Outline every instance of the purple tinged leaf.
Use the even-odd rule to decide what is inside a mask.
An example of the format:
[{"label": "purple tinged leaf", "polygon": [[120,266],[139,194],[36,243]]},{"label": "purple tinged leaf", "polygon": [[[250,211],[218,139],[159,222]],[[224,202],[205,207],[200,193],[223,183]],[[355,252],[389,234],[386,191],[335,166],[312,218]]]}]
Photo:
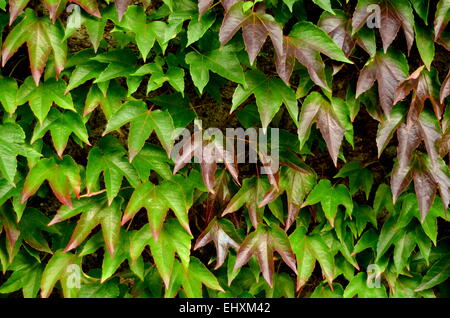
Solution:
[{"label": "purple tinged leaf", "polygon": [[118,13],[119,21],[121,21],[127,9],[131,2],[131,0],[116,0],[115,2],[117,13]]},{"label": "purple tinged leaf", "polygon": [[397,36],[399,30],[402,28],[407,42],[408,52],[410,51],[414,41],[414,17],[412,9],[409,2],[400,1],[394,2],[388,0],[384,0],[380,2],[374,1],[366,1],[358,3],[358,4],[353,15],[352,22],[353,34],[359,31],[368,21],[374,13],[374,10],[369,10],[368,5],[375,4],[380,7],[380,32],[383,44],[383,48],[385,53],[393,41]]},{"label": "purple tinged leaf", "polygon": [[344,11],[339,10],[335,10],[335,15],[325,12],[322,15],[318,23],[318,26],[325,31],[342,50],[347,57],[350,55],[355,46],[356,42],[352,37],[351,30],[351,20],[347,16]]},{"label": "purple tinged leaf", "polygon": [[9,0],[9,12],[10,16],[9,25],[11,26],[12,24],[20,13],[21,13],[26,6],[28,4],[29,0]]},{"label": "purple tinged leaf", "polygon": [[200,17],[204,15],[205,12],[209,10],[212,5],[213,1],[214,0],[198,0],[198,8]]},{"label": "purple tinged leaf", "polygon": [[333,161],[335,166],[337,167],[337,159],[339,154],[339,150],[341,146],[345,131],[342,125],[331,111],[331,109],[324,109],[322,108],[319,114],[318,118],[317,125],[327,145],[328,150]]},{"label": "purple tinged leaf", "polygon": [[273,17],[268,14],[250,11],[247,13],[243,13],[243,6],[244,2],[240,2],[235,5],[226,13],[221,27],[219,33],[219,39],[222,45],[225,45],[236,34],[238,30],[242,28],[244,43],[250,59],[250,63],[252,66],[257,56],[268,36],[270,37],[278,56],[283,56],[283,34],[280,26]]},{"label": "purple tinged leaf", "polygon": [[375,80],[377,81],[379,97],[381,106],[386,116],[388,118],[395,101],[395,92],[400,83],[404,81],[408,75],[408,64],[404,55],[395,53],[391,51],[386,54],[379,52],[375,55],[375,57],[368,61],[359,76],[357,84],[356,96],[357,98],[363,93],[370,89],[373,85]]},{"label": "purple tinged leaf", "polygon": [[443,104],[446,98],[446,97],[450,96],[450,70],[442,84],[440,92],[440,103]]},{"label": "purple tinged leaf", "polygon": [[325,65],[322,60],[320,53],[327,55],[335,60],[348,63],[353,63],[346,58],[344,54],[337,44],[329,37],[327,33],[313,24],[308,22],[300,22],[294,26],[289,36],[285,36],[283,42],[283,53],[276,52],[276,67],[279,75],[288,86],[289,84],[289,79],[292,73],[295,63],[295,59],[307,68],[309,74],[313,82],[329,91],[331,90],[328,85],[325,74]]},{"label": "purple tinged leaf", "polygon": [[450,2],[447,0],[440,0],[438,4],[437,4],[435,17],[434,24],[435,38],[435,42],[441,36],[447,25],[450,19],[448,18],[450,9]]},{"label": "purple tinged leaf", "polygon": [[79,5],[85,10],[89,13],[93,15],[98,18],[101,18],[101,15],[98,8],[98,4],[96,0],[70,0],[68,1],[73,2]]},{"label": "purple tinged leaf", "polygon": [[263,276],[271,288],[273,285],[274,264],[273,253],[275,249],[280,254],[285,262],[296,272],[295,262],[295,258],[290,245],[287,235],[280,229],[274,225],[270,228],[266,228],[266,226],[261,225],[244,240],[239,249],[234,268],[235,271],[247,263],[252,256],[256,254]]},{"label": "purple tinged leaf", "polygon": [[211,221],[207,228],[204,230],[198,238],[194,247],[194,251],[204,246],[211,242],[214,242],[216,250],[217,255],[217,259],[215,269],[218,269],[224,262],[226,258],[228,252],[228,248],[231,247],[238,251],[239,245],[227,232],[234,230],[233,224],[229,221],[225,219],[216,220],[216,219]]},{"label": "purple tinged leaf", "polygon": [[434,181],[432,176],[428,172],[424,171],[416,171],[414,174],[414,184],[415,192],[417,196],[421,218],[421,222],[423,223],[426,217],[428,212],[434,201],[437,189],[437,185]]}]

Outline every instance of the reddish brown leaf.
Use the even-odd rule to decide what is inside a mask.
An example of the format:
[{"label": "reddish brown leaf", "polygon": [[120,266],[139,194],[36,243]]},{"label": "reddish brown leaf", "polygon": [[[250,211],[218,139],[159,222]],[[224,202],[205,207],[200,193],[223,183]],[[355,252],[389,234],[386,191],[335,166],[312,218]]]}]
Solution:
[{"label": "reddish brown leaf", "polygon": [[240,249],[239,248],[239,244],[232,238],[237,236],[232,234],[235,230],[233,224],[229,221],[225,219],[213,219],[210,223],[206,229],[202,233],[198,238],[194,247],[194,251],[195,250],[204,246],[213,241],[216,249],[217,259],[215,269],[218,269],[224,262],[226,258],[228,252],[228,248],[232,247],[236,250]]},{"label": "reddish brown leaf", "polygon": [[375,4],[380,10],[380,24],[379,29],[382,39],[384,52],[386,53],[388,48],[397,36],[399,30],[402,28],[405,36],[409,53],[414,42],[414,17],[412,9],[408,1],[398,1],[384,0],[380,2],[376,1],[363,2],[356,7],[352,20],[353,33],[355,33],[361,29],[368,21],[371,16],[376,13],[369,9],[367,5]]},{"label": "reddish brown leaf", "polygon": [[73,2],[79,5],[85,10],[89,13],[99,18],[101,18],[101,16],[100,12],[98,8],[98,4],[96,0],[70,0],[68,1]]},{"label": "reddish brown leaf", "polygon": [[394,98],[394,104],[396,104],[407,96],[413,91],[414,93],[409,112],[408,117],[414,119],[421,113],[425,103],[428,99],[432,105],[437,118],[441,119],[443,112],[444,106],[439,97],[437,74],[435,70],[431,71],[426,70],[423,65],[415,71],[396,88]]},{"label": "reddish brown leaf", "polygon": [[297,274],[295,257],[292,251],[287,235],[279,228],[275,225],[273,225],[269,228],[261,224],[254,233],[250,233],[240,246],[236,260],[234,271],[246,264],[253,255],[256,255],[260,266],[260,269],[269,286],[273,287],[273,281],[274,265],[273,252],[276,251],[280,254],[287,265]]},{"label": "reddish brown leaf", "polygon": [[357,41],[352,38],[351,19],[348,18],[344,11],[338,10],[334,10],[336,15],[326,12],[323,13],[319,21],[318,26],[330,35],[333,40],[342,50],[346,56],[349,56],[354,47]]},{"label": "reddish brown leaf", "polygon": [[219,38],[222,45],[224,45],[231,40],[238,30],[242,28],[244,43],[249,56],[250,62],[253,65],[257,55],[268,36],[270,37],[275,49],[276,53],[281,56],[283,55],[283,33],[280,26],[273,17],[267,14],[253,11],[243,13],[243,2],[240,2],[230,8],[230,9],[225,15],[219,34]]},{"label": "reddish brown leaf", "polygon": [[442,84],[440,91],[440,103],[443,104],[446,98],[446,97],[450,96],[450,70],[449,72],[447,75],[447,76]]},{"label": "reddish brown leaf", "polygon": [[20,13],[21,13],[26,6],[28,4],[29,0],[9,0],[9,12],[10,16],[9,25],[11,26],[12,24]]},{"label": "reddish brown leaf", "polygon": [[213,2],[213,0],[199,0],[198,3],[199,15],[201,16],[207,11],[208,11],[211,6]]},{"label": "reddish brown leaf", "polygon": [[123,16],[131,2],[131,0],[116,0],[115,2],[117,13],[118,11],[118,17],[120,22],[122,20]]},{"label": "reddish brown leaf", "polygon": [[367,63],[361,72],[358,79],[356,94],[356,98],[373,86],[375,80],[377,81],[379,97],[381,106],[386,116],[390,117],[390,112],[394,104],[395,98],[395,93],[398,86],[405,80],[408,75],[408,64],[405,57],[401,54],[397,54],[391,51],[386,54],[379,52]]}]

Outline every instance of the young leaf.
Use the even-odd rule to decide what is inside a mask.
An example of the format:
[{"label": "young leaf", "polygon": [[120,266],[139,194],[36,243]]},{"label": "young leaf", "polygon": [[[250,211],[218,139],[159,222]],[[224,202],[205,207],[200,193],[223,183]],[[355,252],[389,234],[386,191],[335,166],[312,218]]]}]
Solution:
[{"label": "young leaf", "polygon": [[38,158],[41,155],[25,143],[25,133],[19,125],[10,123],[0,125],[0,173],[10,184],[14,185],[17,167],[17,155],[19,155],[34,159]]},{"label": "young leaf", "polygon": [[224,45],[231,40],[238,30],[242,28],[244,43],[249,57],[250,63],[252,66],[256,58],[267,38],[269,36],[278,56],[283,56],[283,33],[280,26],[271,15],[258,11],[249,10],[245,12],[244,7],[246,2],[238,2],[229,9],[226,13],[219,32],[219,39],[222,45]]},{"label": "young leaf", "polygon": [[64,156],[62,160],[57,161],[53,158],[47,159],[41,159],[30,171],[26,177],[22,192],[21,203],[23,203],[36,193],[44,181],[47,180],[54,194],[61,203],[71,207],[72,203],[71,197],[73,192],[78,198],[80,194],[81,188],[80,168],[70,156]]},{"label": "young leaf", "polygon": [[346,213],[351,216],[353,209],[353,202],[350,194],[348,190],[344,185],[340,184],[336,187],[332,186],[330,180],[322,179],[314,188],[310,193],[303,204],[302,207],[319,203],[320,202],[326,217],[334,228],[334,221],[337,214],[339,205],[343,205],[346,209]]},{"label": "young leaf", "polygon": [[194,249],[195,250],[204,246],[211,242],[214,242],[216,250],[217,258],[215,269],[218,269],[224,262],[228,253],[228,248],[231,247],[238,251],[240,245],[232,238],[235,237],[236,239],[235,229],[232,223],[225,219],[214,219],[202,233],[197,239]]},{"label": "young leaf", "polygon": [[268,227],[264,225],[259,225],[255,232],[248,235],[246,239],[242,242],[237,255],[234,270],[235,271],[245,265],[253,255],[256,255],[264,278],[271,287],[273,286],[274,263],[273,258],[273,252],[276,251],[280,254],[286,264],[297,274],[297,271],[295,257],[292,251],[288,237],[282,230],[275,225]]},{"label": "young leaf", "polygon": [[378,52],[374,57],[369,60],[361,71],[358,80],[356,94],[357,98],[363,93],[369,90],[373,85],[375,81],[377,81],[380,104],[387,118],[389,118],[391,110],[395,102],[395,92],[397,88],[408,76],[408,64],[404,55],[390,51],[387,53]]},{"label": "young leaf", "polygon": [[186,55],[186,63],[189,64],[190,72],[194,84],[198,89],[201,94],[210,80],[209,70],[225,78],[237,83],[245,84],[245,80],[243,71],[238,59],[237,59],[236,55],[229,46],[225,46],[225,47],[202,54],[199,52],[191,52]]},{"label": "young leaf", "polygon": [[374,0],[359,0],[352,19],[353,34],[361,29],[368,21],[374,13],[374,9],[370,9],[369,5],[377,5],[380,10],[380,15],[379,28],[383,44],[384,53],[386,53],[389,47],[397,36],[398,31],[402,28],[406,39],[408,51],[408,56],[414,41],[414,15],[409,1],[398,1],[384,0],[380,1]]},{"label": "young leaf", "polygon": [[130,184],[135,188],[139,183],[139,178],[135,170],[124,156],[126,152],[117,140],[114,137],[108,136],[101,139],[98,146],[95,147],[90,150],[86,170],[86,186],[89,195],[98,190],[98,181],[101,173],[103,172],[105,186],[109,204],[110,205],[119,192],[123,177],[125,177]]},{"label": "young leaf", "polygon": [[130,161],[138,154],[153,131],[155,131],[163,147],[170,157],[174,142],[172,136],[175,129],[172,118],[168,111],[147,109],[145,102],[141,101],[130,101],[123,104],[121,108],[109,119],[108,123],[103,135],[105,135],[112,131],[117,129],[130,122],[130,131],[128,140],[128,144]]},{"label": "young leaf", "polygon": [[353,63],[348,60],[340,48],[330,37],[326,32],[309,22],[298,22],[292,29],[289,35],[284,37],[282,55],[277,50],[276,63],[277,71],[281,79],[288,85],[292,73],[295,65],[295,60],[304,65],[307,69],[312,81],[321,87],[329,91],[331,90],[327,82],[325,74],[325,65],[322,60],[320,53],[324,54],[335,60],[348,63]]}]

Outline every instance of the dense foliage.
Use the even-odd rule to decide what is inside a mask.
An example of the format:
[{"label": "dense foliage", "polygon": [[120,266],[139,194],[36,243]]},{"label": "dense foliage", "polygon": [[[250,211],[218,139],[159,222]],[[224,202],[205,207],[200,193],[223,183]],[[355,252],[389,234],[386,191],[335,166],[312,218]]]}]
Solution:
[{"label": "dense foliage", "polygon": [[[449,167],[450,125],[450,28],[450,0],[215,0],[115,0],[0,0],[1,55],[0,99],[0,293],[6,296],[129,297],[450,297]],[[258,163],[228,161],[228,151],[212,159],[197,153],[195,147],[186,147],[175,157],[171,156],[179,141],[178,134],[184,127],[199,134],[202,146],[221,150],[224,146],[204,131],[210,128],[260,127],[264,133],[279,127],[279,169],[272,168],[265,152],[258,152]]]}]

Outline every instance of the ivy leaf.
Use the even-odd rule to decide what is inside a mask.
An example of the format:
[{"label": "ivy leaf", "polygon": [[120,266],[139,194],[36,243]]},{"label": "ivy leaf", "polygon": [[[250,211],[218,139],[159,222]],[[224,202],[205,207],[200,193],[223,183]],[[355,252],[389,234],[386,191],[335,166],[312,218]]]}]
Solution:
[{"label": "ivy leaf", "polygon": [[344,110],[337,108],[335,103],[330,103],[320,94],[316,92],[312,92],[304,101],[301,110],[299,119],[298,134],[300,142],[300,149],[302,149],[309,136],[312,125],[317,120],[317,125],[327,145],[328,151],[334,162],[335,166],[337,166],[337,159],[339,154],[339,150],[345,133],[345,125],[340,118],[345,118],[345,114],[338,114]]},{"label": "ivy leaf", "polygon": [[414,26],[416,37],[417,48],[418,48],[421,58],[428,70],[431,70],[431,64],[433,61],[435,53],[435,49],[433,37],[431,32],[418,21]]},{"label": "ivy leaf", "polygon": [[240,245],[232,238],[237,236],[235,232],[236,231],[232,223],[225,219],[216,219],[216,218],[211,221],[207,227],[200,235],[197,239],[194,249],[195,250],[204,246],[211,242],[214,242],[216,250],[217,258],[215,269],[218,269],[224,262],[228,253],[228,248],[231,247],[238,251]]},{"label": "ivy leaf", "polygon": [[350,193],[344,184],[340,184],[335,187],[332,186],[330,180],[322,179],[314,188],[310,193],[303,204],[302,207],[319,203],[320,202],[326,217],[332,226],[334,227],[334,221],[338,211],[338,206],[341,205],[345,207],[347,215],[351,216],[353,209],[353,202]]},{"label": "ivy leaf", "polygon": [[442,84],[440,92],[440,103],[443,104],[446,98],[446,97],[450,96],[450,71],[447,75],[447,76]]},{"label": "ivy leaf", "polygon": [[44,181],[47,180],[54,194],[61,203],[70,207],[72,206],[72,202],[71,197],[73,192],[78,198],[81,190],[81,185],[80,168],[70,156],[64,156],[62,160],[57,161],[53,158],[47,159],[41,159],[30,171],[26,177],[22,192],[21,204],[25,202],[25,201],[36,193]]},{"label": "ivy leaf", "polygon": [[184,291],[188,297],[202,297],[202,284],[213,290],[224,291],[216,277],[215,277],[201,261],[194,257],[191,257],[191,259],[187,273],[184,276],[181,283]]},{"label": "ivy leaf", "polygon": [[244,9],[245,2],[238,2],[230,8],[230,10],[226,12],[219,33],[219,39],[222,45],[224,45],[231,40],[238,30],[242,28],[244,42],[246,50],[249,56],[250,64],[253,65],[257,55],[268,37],[270,37],[275,50],[279,56],[283,56],[283,33],[280,26],[271,15],[259,11],[248,10],[246,13]]},{"label": "ivy leaf", "polygon": [[104,65],[100,63],[93,61],[89,61],[89,62],[77,65],[71,74],[69,82],[65,91],[65,94],[88,81],[92,79],[97,78],[104,69]]},{"label": "ivy leaf", "polygon": [[19,125],[10,123],[7,123],[0,126],[0,173],[10,184],[14,185],[14,181],[17,169],[17,155],[19,155],[34,159],[38,158],[41,155],[25,143],[25,133]]},{"label": "ivy leaf", "polygon": [[208,11],[211,6],[212,6],[213,0],[199,0],[198,3],[199,16],[203,16],[206,11]]},{"label": "ivy leaf", "polygon": [[61,232],[57,229],[48,227],[49,218],[40,211],[36,209],[32,208],[27,208],[22,219],[20,221],[21,238],[30,246],[35,249],[43,252],[53,254],[52,250],[50,248],[47,240],[43,233],[44,232],[61,235]]},{"label": "ivy leaf", "polygon": [[146,245],[150,246],[151,252],[157,268],[165,284],[167,289],[174,271],[175,253],[179,256],[184,268],[187,269],[190,263],[190,253],[192,236],[185,231],[174,218],[165,222],[163,228],[160,233],[157,240],[153,238],[147,226],[145,226],[133,236],[130,242],[130,255],[132,260],[136,260],[144,249]]},{"label": "ivy leaf", "polygon": [[161,230],[163,227],[164,221],[169,210],[169,206],[162,197],[160,188],[156,187],[149,181],[138,186],[133,193],[124,212],[121,223],[122,226],[131,219],[138,213],[140,209],[144,208],[147,210],[148,222],[151,234],[152,234],[155,241],[157,241]]},{"label": "ivy leaf", "polygon": [[22,289],[23,294],[24,298],[36,298],[39,291],[39,285],[41,280],[43,269],[40,264],[35,264],[31,265],[27,264],[26,266],[21,266],[20,269],[15,270],[4,284],[0,288],[0,293],[8,294]]},{"label": "ivy leaf", "polygon": [[372,87],[375,81],[377,81],[380,104],[387,118],[389,118],[391,110],[395,102],[395,91],[400,84],[402,82],[408,77],[408,64],[404,55],[390,51],[387,53],[378,52],[375,56],[369,60],[361,71],[358,80],[356,94],[357,98]]},{"label": "ivy leaf", "polygon": [[267,179],[253,177],[245,179],[242,186],[229,202],[222,214],[222,217],[227,214],[232,213],[236,211],[245,205],[247,208],[249,216],[253,226],[257,228],[261,222],[263,217],[264,207],[260,207],[260,203],[263,201],[265,194],[269,191],[270,187]]},{"label": "ivy leaf", "polygon": [[0,77],[0,86],[4,88],[0,92],[0,102],[7,113],[11,115],[14,114],[16,109],[18,105],[17,100],[17,95],[18,87],[17,82],[15,79],[8,77]]},{"label": "ivy leaf", "polygon": [[323,240],[319,235],[315,235],[307,236],[305,227],[298,227],[289,237],[291,244],[297,260],[297,268],[298,272],[297,279],[297,290],[301,290],[309,279],[313,272],[317,260],[322,268],[322,271],[330,286],[332,286],[332,282],[334,278],[335,267],[334,258],[329,249]]},{"label": "ivy leaf", "polygon": [[119,21],[121,21],[123,17],[123,16],[127,10],[127,9],[131,2],[131,0],[116,0],[115,2],[116,8],[118,15]]},{"label": "ivy leaf", "polygon": [[384,286],[382,284],[380,288],[369,288],[367,273],[361,272],[355,275],[347,286],[344,291],[343,298],[351,298],[357,295],[361,298],[386,298],[387,294]]},{"label": "ivy leaf", "polygon": [[195,16],[192,18],[188,26],[187,32],[187,36],[188,40],[186,46],[188,46],[195,42],[199,40],[214,23],[216,19],[216,16],[211,13],[208,13],[210,14],[198,16],[200,17]]},{"label": "ivy leaf", "polygon": [[347,57],[350,55],[356,44],[356,40],[352,36],[351,21],[343,10],[334,10],[335,14],[324,12],[319,19],[318,26],[326,32],[331,38],[339,47]]},{"label": "ivy leaf", "polygon": [[440,0],[437,5],[436,10],[434,24],[435,38],[435,42],[441,36],[447,25],[450,20],[449,16],[450,6],[450,2],[447,0]]},{"label": "ivy leaf", "polygon": [[85,240],[95,227],[101,224],[103,238],[109,252],[112,257],[119,242],[120,228],[121,206],[123,202],[122,198],[116,198],[111,205],[108,206],[107,201],[104,196],[97,198],[83,198],[75,202],[72,207],[62,206],[49,224],[52,225],[64,221],[81,213],[81,216],[64,251],[67,252],[76,248]]},{"label": "ivy leaf", "polygon": [[279,79],[265,77],[265,75],[259,71],[250,71],[245,73],[245,81],[246,85],[239,85],[236,89],[233,95],[231,113],[252,95],[255,96],[259,114],[261,119],[262,127],[266,129],[279,110],[281,105],[284,104],[295,123],[297,122],[298,112],[298,103],[294,92]]},{"label": "ivy leaf", "polygon": [[406,108],[403,104],[399,104],[393,108],[391,112],[390,117],[383,121],[379,123],[376,140],[377,144],[378,152],[378,159],[392,138],[395,132],[404,121],[406,113]]},{"label": "ivy leaf", "polygon": [[64,253],[61,251],[57,251],[48,262],[46,266],[42,275],[41,286],[41,292],[40,294],[43,299],[49,297],[57,281],[61,281],[61,283],[65,297],[69,297],[73,292],[78,290],[76,288],[72,288],[69,284],[70,279],[70,275],[75,275],[71,270],[73,268],[80,268],[79,261],[75,255],[68,253]]},{"label": "ivy leaf", "polygon": [[96,0],[70,0],[68,1],[73,2],[79,5],[90,14],[91,14],[97,17],[97,18],[101,18],[101,15],[98,9],[98,4]]},{"label": "ivy leaf", "polygon": [[[280,174],[280,186],[278,191],[273,187],[265,196],[263,200],[259,205],[260,207],[270,202],[272,202],[280,195],[284,192],[287,194],[288,212],[285,229],[287,231],[296,220],[302,205],[306,197],[313,188],[316,182],[316,177],[309,167],[299,166],[291,164],[287,167],[282,167]],[[272,195],[274,191],[276,191],[276,195]]]},{"label": "ivy leaf", "polygon": [[448,256],[436,261],[431,267],[422,279],[420,285],[413,291],[418,292],[429,289],[445,281],[449,277],[450,273],[450,264],[448,260]]},{"label": "ivy leaf", "polygon": [[138,154],[153,131],[155,131],[163,147],[170,157],[174,143],[172,136],[175,129],[172,118],[168,111],[147,109],[145,102],[141,101],[130,101],[123,104],[122,106],[109,120],[103,135],[118,129],[127,123],[131,122],[128,143],[131,162],[137,154]]},{"label": "ivy leaf", "polygon": [[94,193],[98,188],[98,181],[101,173],[103,172],[107,196],[109,205],[110,205],[119,192],[123,177],[125,177],[130,184],[135,188],[139,183],[139,178],[135,170],[126,159],[124,156],[126,152],[117,140],[114,137],[108,136],[101,139],[98,146],[95,147],[90,150],[86,170],[86,185],[88,194]]},{"label": "ivy leaf", "polygon": [[72,133],[82,141],[88,145],[90,145],[88,133],[83,120],[81,116],[74,112],[66,112],[62,113],[54,108],[50,110],[49,114],[41,126],[36,124],[30,143],[32,144],[43,137],[47,131],[51,132],[53,143],[59,157],[62,158],[63,154],[68,142],[69,137]]},{"label": "ivy leaf", "polygon": [[263,275],[263,276],[271,288],[272,287],[274,270],[273,252],[276,251],[280,254],[285,263],[297,274],[297,271],[295,257],[292,251],[290,242],[285,232],[276,226],[273,224],[269,227],[260,224],[255,231],[248,235],[242,243],[237,254],[234,270],[235,271],[245,265],[253,255],[256,255]]},{"label": "ivy leaf", "polygon": [[352,21],[353,33],[355,33],[361,29],[367,22],[373,13],[374,12],[367,7],[373,4],[380,6],[380,24],[379,28],[383,44],[384,53],[386,53],[389,47],[397,36],[399,30],[402,28],[405,36],[409,53],[414,42],[414,18],[413,11],[409,2],[407,1],[400,1],[384,0],[380,1],[370,0],[359,0],[353,16]]},{"label": "ivy leaf", "polygon": [[232,50],[230,46],[227,46],[222,48],[208,52],[204,54],[197,52],[191,52],[186,55],[186,63],[189,64],[190,72],[194,85],[198,88],[200,93],[203,93],[203,90],[210,80],[209,71],[211,71],[227,79],[241,84],[245,84],[245,78],[239,61],[235,54]]},{"label": "ivy leaf", "polygon": [[57,78],[64,68],[67,52],[67,47],[66,42],[62,41],[64,37],[64,32],[60,24],[52,24],[48,18],[37,18],[33,10],[27,8],[25,16],[21,22],[11,31],[3,44],[2,55],[2,66],[4,67],[7,62],[17,51],[24,43],[27,43],[30,60],[30,64],[32,75],[36,85],[39,85],[40,78],[44,68],[51,53],[53,53],[55,64],[56,76]]},{"label": "ivy leaf", "polygon": [[283,50],[277,50],[276,54],[276,65],[277,71],[281,79],[288,85],[292,73],[295,65],[295,59],[307,68],[311,80],[318,85],[326,90],[330,91],[325,74],[325,65],[322,60],[320,53],[324,54],[335,60],[352,64],[346,57],[340,48],[330,37],[326,32],[309,22],[298,22],[292,29],[289,35],[284,37],[283,44]]},{"label": "ivy leaf", "polygon": [[167,180],[161,183],[158,187],[159,194],[165,202],[168,207],[173,211],[181,225],[190,235],[191,233],[189,222],[188,213],[193,204],[193,185],[189,181],[189,180],[178,175],[179,176],[174,176],[171,180]]},{"label": "ivy leaf", "polygon": [[231,146],[229,141],[226,141],[226,145],[223,144],[224,135],[218,133],[212,138],[208,135],[208,131],[204,132],[201,130],[197,130],[192,136],[182,143],[180,148],[175,150],[174,157],[175,166],[173,172],[174,175],[195,157],[201,165],[203,182],[211,193],[215,193],[214,187],[215,185],[215,174],[218,162],[224,162],[226,168],[230,173],[236,182],[236,183],[240,184],[238,178],[239,173],[237,166],[236,159],[230,149]]},{"label": "ivy leaf", "polygon": [[397,272],[402,272],[405,267],[408,263],[408,259],[413,251],[416,245],[415,232],[406,230],[394,243],[395,247],[394,252],[394,262]]},{"label": "ivy leaf", "polygon": [[416,154],[409,162],[405,164],[401,162],[395,164],[391,179],[391,185],[394,202],[409,184],[414,180],[415,191],[419,202],[419,206],[421,217],[421,222],[423,223],[435,199],[436,189],[440,190],[443,206],[447,210],[450,198],[450,179],[445,162],[440,157],[433,162],[428,156]]},{"label": "ivy leaf", "polygon": [[45,6],[49,11],[49,16],[53,23],[55,23],[57,17],[61,14],[65,7],[67,3],[67,0],[45,0],[43,1]]},{"label": "ivy leaf", "polygon": [[156,39],[156,35],[152,28],[152,24],[147,23],[147,16],[144,10],[141,6],[130,6],[126,14],[122,23],[123,27],[127,29],[135,34],[135,40],[144,62],[146,61],[148,55],[154,44]]},{"label": "ivy leaf", "polygon": [[437,118],[441,119],[444,111],[444,107],[443,103],[440,103],[439,96],[439,92],[437,88],[439,86],[436,70],[430,71],[424,70],[424,66],[420,67],[399,85],[395,91],[395,98],[394,102],[395,104],[404,98],[412,92],[413,92],[413,97],[410,106],[408,117],[410,119],[416,119],[424,107],[426,101],[429,100],[432,105]]},{"label": "ivy leaf", "polygon": [[86,116],[99,106],[101,107],[106,119],[110,119],[113,114],[122,106],[122,101],[126,96],[126,90],[121,86],[114,81],[110,85],[108,90],[108,94],[104,95],[97,84],[91,86],[85,101],[85,106],[83,116]]},{"label": "ivy leaf", "polygon": [[358,189],[363,189],[366,194],[366,199],[368,200],[370,193],[374,180],[371,171],[363,167],[360,162],[356,161],[352,161],[344,165],[334,177],[335,178],[349,177],[349,184],[350,194],[353,195],[357,192]]},{"label": "ivy leaf", "polygon": [[66,90],[65,82],[61,80],[57,81],[53,79],[48,80],[37,87],[35,85],[32,78],[28,77],[20,87],[18,93],[18,104],[21,105],[28,102],[32,111],[39,121],[42,126],[53,104],[55,104],[63,109],[70,110],[75,112],[75,108],[70,94],[64,95],[64,91]]}]

